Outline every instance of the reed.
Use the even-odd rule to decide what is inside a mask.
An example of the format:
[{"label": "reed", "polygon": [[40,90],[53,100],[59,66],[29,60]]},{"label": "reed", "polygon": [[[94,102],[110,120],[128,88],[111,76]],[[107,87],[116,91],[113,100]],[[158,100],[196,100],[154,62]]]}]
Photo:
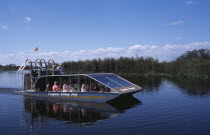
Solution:
[{"label": "reed", "polygon": [[127,57],[113,58],[97,59],[78,61],[66,61],[62,63],[63,67],[64,70],[68,73],[108,73],[110,72],[122,75],[127,75],[146,76],[167,77],[188,78],[186,77],[195,78],[210,79],[210,51],[206,49],[202,49],[198,50],[188,51],[176,59],[172,61],[168,62],[162,61],[164,62],[159,62],[158,59],[155,59],[151,57]]}]

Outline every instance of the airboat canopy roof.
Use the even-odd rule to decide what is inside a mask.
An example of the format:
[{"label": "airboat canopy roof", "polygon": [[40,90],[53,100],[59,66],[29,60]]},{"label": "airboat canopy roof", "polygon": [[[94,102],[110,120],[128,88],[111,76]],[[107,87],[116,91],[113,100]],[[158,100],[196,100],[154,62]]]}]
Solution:
[{"label": "airboat canopy roof", "polygon": [[125,93],[133,91],[139,90],[142,88],[138,86],[118,76],[112,73],[100,73],[98,74],[86,74],[86,76],[88,76],[93,79],[110,88],[115,90],[116,91],[121,93]]},{"label": "airboat canopy roof", "polygon": [[131,83],[123,79],[116,75],[111,73],[106,73],[108,74],[101,73],[103,74],[87,74],[87,76],[88,76],[95,79],[96,80],[110,87],[111,88],[115,88],[124,87],[132,85]]}]

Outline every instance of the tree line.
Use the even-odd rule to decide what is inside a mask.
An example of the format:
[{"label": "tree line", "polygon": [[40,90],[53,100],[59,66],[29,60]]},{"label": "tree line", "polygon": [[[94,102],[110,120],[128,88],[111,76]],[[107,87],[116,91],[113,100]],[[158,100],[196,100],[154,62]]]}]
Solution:
[{"label": "tree line", "polygon": [[3,70],[18,70],[19,68],[20,67],[13,64],[4,66],[0,64],[0,71]]},{"label": "tree line", "polygon": [[110,72],[121,75],[139,75],[146,76],[169,77],[191,77],[207,79],[210,78],[210,50],[206,49],[198,49],[200,50],[196,50],[188,51],[183,54],[174,60],[169,62],[163,61],[161,62],[151,57],[137,57],[139,56],[131,57],[108,58],[100,59],[85,60],[73,61],[66,61],[62,63],[63,68],[66,72],[71,74],[74,73],[110,73]]}]

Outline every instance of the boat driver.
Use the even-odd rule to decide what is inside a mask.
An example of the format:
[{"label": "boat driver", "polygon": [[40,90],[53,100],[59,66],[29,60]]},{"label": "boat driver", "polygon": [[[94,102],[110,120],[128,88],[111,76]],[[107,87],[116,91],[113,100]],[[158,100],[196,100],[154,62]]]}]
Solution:
[{"label": "boat driver", "polygon": [[60,71],[60,75],[61,73],[62,75],[66,73],[63,72],[62,65],[60,63],[59,66],[58,65],[57,70],[58,70]]}]

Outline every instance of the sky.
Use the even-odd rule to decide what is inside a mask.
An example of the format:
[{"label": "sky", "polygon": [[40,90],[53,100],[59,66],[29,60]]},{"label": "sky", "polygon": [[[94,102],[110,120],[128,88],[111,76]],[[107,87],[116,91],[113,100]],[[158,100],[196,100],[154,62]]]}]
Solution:
[{"label": "sky", "polygon": [[[74,60],[74,61],[98,58],[128,56],[126,57],[139,56],[158,58],[161,61],[170,61],[175,59],[183,53],[195,49],[210,48],[210,19],[209,15],[210,9],[210,0],[0,0],[0,63],[1,65],[14,64],[20,65],[28,58],[34,60],[42,57],[46,60],[53,59],[59,63]],[[37,47],[40,49],[36,52],[32,51]]]}]

